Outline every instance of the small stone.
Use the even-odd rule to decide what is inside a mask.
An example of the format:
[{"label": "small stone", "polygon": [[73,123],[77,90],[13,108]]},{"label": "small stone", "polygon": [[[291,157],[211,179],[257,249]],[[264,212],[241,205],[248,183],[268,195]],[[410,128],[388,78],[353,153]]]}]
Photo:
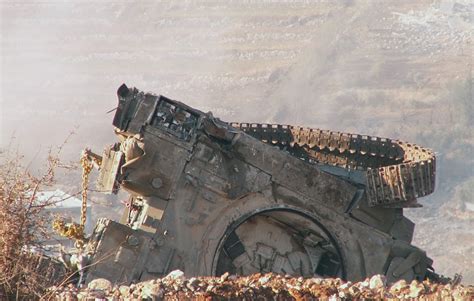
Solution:
[{"label": "small stone", "polygon": [[170,279],[182,281],[185,279],[184,274],[185,273],[180,270],[175,270],[171,272],[164,278],[169,279]]},{"label": "small stone", "polygon": [[364,281],[359,283],[359,287],[364,288],[370,287],[369,286],[370,284],[369,279],[367,279]]},{"label": "small stone", "polygon": [[424,287],[423,284],[418,283],[414,281],[410,284],[410,291],[408,296],[411,298],[416,298],[424,291]]},{"label": "small stone", "polygon": [[93,279],[88,285],[88,288],[92,290],[95,290],[108,291],[112,290],[112,283],[108,280],[104,278]]},{"label": "small stone", "polygon": [[234,281],[238,279],[238,276],[236,275],[231,275],[227,278],[229,279],[227,280]]},{"label": "small stone", "polygon": [[318,285],[321,285],[322,284],[324,280],[321,278],[314,278],[313,277],[312,282]]},{"label": "small stone", "polygon": [[144,299],[150,298],[151,299],[156,298],[158,294],[159,288],[160,290],[160,285],[155,285],[152,283],[150,282],[146,282],[141,289],[141,298]]},{"label": "small stone", "polygon": [[121,296],[126,297],[128,297],[130,294],[130,288],[128,286],[122,285],[119,288],[119,289]]},{"label": "small stone", "polygon": [[220,280],[222,282],[226,281],[228,279],[229,275],[229,274],[230,273],[226,272],[225,273],[221,275]]},{"label": "small stone", "polygon": [[356,286],[354,285],[350,287],[349,288],[349,292],[352,296],[356,296],[360,293],[360,289]]},{"label": "small stone", "polygon": [[266,276],[264,276],[259,279],[259,281],[260,285],[264,285],[270,281],[270,276],[268,275]]},{"label": "small stone", "polygon": [[390,292],[395,292],[395,293],[400,291],[407,287],[407,284],[405,280],[403,279],[402,279],[392,284],[392,286],[390,288]]},{"label": "small stone", "polygon": [[349,281],[339,286],[340,291],[341,290],[345,290],[349,288],[352,284],[353,283]]},{"label": "small stone", "polygon": [[199,286],[200,282],[197,278],[193,277],[191,278],[190,278],[186,284],[186,286],[190,291],[194,292]]},{"label": "small stone", "polygon": [[77,298],[79,301],[83,300],[86,300],[87,294],[88,296],[87,292],[80,292],[77,294]]},{"label": "small stone", "polygon": [[376,289],[384,287],[386,283],[386,279],[385,276],[381,275],[374,275],[369,281],[369,288],[372,289]]}]

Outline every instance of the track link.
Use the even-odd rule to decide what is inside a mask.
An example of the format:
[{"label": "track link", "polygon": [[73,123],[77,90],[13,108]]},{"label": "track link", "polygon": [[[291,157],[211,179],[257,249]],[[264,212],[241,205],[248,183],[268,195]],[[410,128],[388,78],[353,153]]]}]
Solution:
[{"label": "track link", "polygon": [[400,141],[377,137],[295,126],[276,124],[246,123],[230,123],[231,126],[244,132],[264,142],[278,147],[289,152],[301,159],[312,163],[327,164],[353,170],[360,170],[365,172],[368,201],[370,206],[391,206],[395,204],[402,205],[412,202],[418,197],[426,196],[434,191],[435,185],[435,177],[436,161],[434,153],[429,149],[413,144]]}]

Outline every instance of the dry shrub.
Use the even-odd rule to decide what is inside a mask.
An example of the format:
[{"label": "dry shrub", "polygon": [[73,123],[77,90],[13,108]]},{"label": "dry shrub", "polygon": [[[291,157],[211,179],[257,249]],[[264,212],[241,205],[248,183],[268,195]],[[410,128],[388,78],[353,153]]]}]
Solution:
[{"label": "dry shrub", "polygon": [[22,165],[20,156],[7,151],[0,154],[0,300],[24,300],[39,299],[45,289],[52,284],[59,276],[56,263],[42,254],[41,242],[48,238],[49,217],[45,212],[47,206],[51,205],[51,200],[39,201],[37,197],[39,191],[44,188],[50,186],[54,183],[54,171],[60,164],[57,156],[52,155],[51,150],[47,163],[46,170],[41,176],[36,176],[31,173]]}]

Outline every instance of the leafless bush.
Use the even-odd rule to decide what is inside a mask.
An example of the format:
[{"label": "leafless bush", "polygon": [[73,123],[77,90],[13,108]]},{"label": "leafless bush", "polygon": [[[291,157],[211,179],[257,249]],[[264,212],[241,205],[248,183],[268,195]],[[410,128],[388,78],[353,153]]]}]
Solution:
[{"label": "leafless bush", "polygon": [[7,151],[0,154],[0,300],[25,300],[38,299],[45,288],[52,284],[55,279],[55,269],[52,261],[41,255],[41,242],[47,238],[49,218],[45,212],[47,206],[51,205],[51,201],[40,201],[37,197],[39,191],[43,188],[50,186],[54,183],[55,169],[61,165],[57,155],[53,155],[50,151],[45,172],[37,177],[21,164],[22,157]]}]

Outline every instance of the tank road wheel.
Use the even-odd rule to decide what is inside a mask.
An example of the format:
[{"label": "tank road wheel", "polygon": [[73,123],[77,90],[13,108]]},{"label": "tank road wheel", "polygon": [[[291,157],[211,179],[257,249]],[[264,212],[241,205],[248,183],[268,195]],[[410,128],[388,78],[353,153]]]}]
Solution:
[{"label": "tank road wheel", "polygon": [[257,213],[248,217],[244,217],[229,226],[217,250],[217,264],[215,270],[215,275],[220,275],[226,272],[233,274],[247,275],[259,272],[264,273],[270,272],[295,276],[310,277],[314,276],[327,277],[345,277],[344,267],[338,247],[327,231],[315,220],[299,212],[286,209],[274,209]]}]

